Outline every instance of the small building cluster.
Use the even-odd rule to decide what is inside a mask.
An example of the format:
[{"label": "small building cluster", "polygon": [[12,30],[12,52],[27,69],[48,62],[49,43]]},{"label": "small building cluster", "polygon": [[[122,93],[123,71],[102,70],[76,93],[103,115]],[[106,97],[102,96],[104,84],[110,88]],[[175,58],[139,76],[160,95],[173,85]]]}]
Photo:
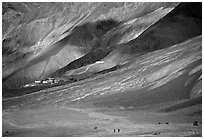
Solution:
[{"label": "small building cluster", "polygon": [[34,82],[29,84],[25,84],[23,87],[23,88],[36,86],[46,84],[52,84],[50,85],[54,84],[59,83],[58,81],[53,78],[48,78],[44,80],[39,81],[41,80],[37,80]]}]

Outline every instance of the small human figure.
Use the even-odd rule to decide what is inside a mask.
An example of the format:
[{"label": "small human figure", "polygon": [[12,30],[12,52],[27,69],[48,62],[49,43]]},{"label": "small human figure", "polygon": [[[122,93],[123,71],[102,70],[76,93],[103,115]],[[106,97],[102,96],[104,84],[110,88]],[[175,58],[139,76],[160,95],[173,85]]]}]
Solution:
[{"label": "small human figure", "polygon": [[114,131],[115,132],[116,132],[115,128]]},{"label": "small human figure", "polygon": [[198,122],[196,121],[194,121],[193,126],[198,126]]},{"label": "small human figure", "polygon": [[120,132],[120,129],[118,129],[118,132]]}]

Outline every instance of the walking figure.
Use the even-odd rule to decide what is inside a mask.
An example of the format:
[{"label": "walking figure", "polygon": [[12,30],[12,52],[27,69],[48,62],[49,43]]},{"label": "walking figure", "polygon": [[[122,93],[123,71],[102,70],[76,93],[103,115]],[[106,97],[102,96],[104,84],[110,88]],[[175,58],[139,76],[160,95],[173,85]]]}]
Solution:
[{"label": "walking figure", "polygon": [[196,121],[194,121],[193,126],[198,126],[198,122]]}]

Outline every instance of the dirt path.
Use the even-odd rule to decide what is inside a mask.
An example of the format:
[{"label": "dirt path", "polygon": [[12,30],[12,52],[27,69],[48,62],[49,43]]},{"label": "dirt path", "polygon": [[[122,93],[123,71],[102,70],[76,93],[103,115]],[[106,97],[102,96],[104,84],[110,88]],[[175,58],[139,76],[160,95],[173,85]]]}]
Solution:
[{"label": "dirt path", "polygon": [[[192,123],[179,123],[175,124],[169,123],[168,125],[164,123],[159,124],[154,121],[150,121],[153,119],[158,119],[162,118],[158,114],[145,112],[142,113],[138,111],[133,112],[123,111],[108,112],[104,111],[97,111],[93,109],[86,109],[70,108],[63,106],[56,106],[50,107],[46,107],[35,109],[27,109],[29,108],[13,111],[3,111],[3,136],[189,136],[198,135],[202,133],[201,124],[197,127],[192,126]],[[146,122],[138,122],[139,119],[147,119],[153,116]],[[130,113],[123,115],[118,113]],[[120,130],[118,133],[118,129]]]}]

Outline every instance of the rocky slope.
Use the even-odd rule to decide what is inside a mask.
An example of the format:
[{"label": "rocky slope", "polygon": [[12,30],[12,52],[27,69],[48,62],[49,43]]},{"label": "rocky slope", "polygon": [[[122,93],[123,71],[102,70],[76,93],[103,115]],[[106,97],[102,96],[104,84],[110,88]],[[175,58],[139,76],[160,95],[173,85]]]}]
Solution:
[{"label": "rocky slope", "polygon": [[[56,71],[79,58],[84,59],[80,62],[77,62],[73,68],[81,67],[79,63],[90,64],[105,57],[115,46],[129,41],[137,37],[142,32],[169,12],[178,3],[3,3],[3,75],[3,84],[5,88],[18,88],[27,83],[46,78]],[[88,62],[82,61],[88,57]],[[99,56],[99,58],[95,58],[94,55]]]},{"label": "rocky slope", "polygon": [[[201,34],[201,15],[199,15],[199,4],[179,4],[171,13],[170,11],[178,4],[174,3],[110,3],[106,5],[103,3],[85,3],[82,7],[80,3],[67,3],[64,5],[61,3],[46,3],[44,6],[54,7],[55,11],[50,8],[40,8],[42,3],[35,3],[31,4],[27,3],[4,3],[5,11],[3,15],[6,19],[2,22],[9,22],[4,24],[3,33],[3,84],[5,88],[18,88],[27,83],[52,77],[59,79],[68,80],[74,76],[75,80],[83,79],[103,70],[112,68],[128,61],[133,57],[141,55],[147,52],[157,50],[180,42],[197,35]],[[79,68],[83,71],[83,75],[75,76],[76,71],[72,71]],[[80,12],[78,13],[71,8],[78,8]],[[22,11],[27,4],[27,10],[30,12]],[[98,61],[103,61],[103,64],[94,63]],[[21,16],[14,17],[14,13]],[[30,19],[25,16],[34,16]],[[30,13],[32,11],[36,12],[34,15]],[[9,24],[11,27],[4,27]],[[64,14],[70,10],[69,14]],[[82,11],[84,15],[79,15]],[[93,67],[89,71],[88,67]],[[127,14],[129,16],[123,16]],[[158,22],[154,24],[157,20]],[[194,28],[193,30],[189,28]],[[13,17],[12,19],[8,18]]]}]

